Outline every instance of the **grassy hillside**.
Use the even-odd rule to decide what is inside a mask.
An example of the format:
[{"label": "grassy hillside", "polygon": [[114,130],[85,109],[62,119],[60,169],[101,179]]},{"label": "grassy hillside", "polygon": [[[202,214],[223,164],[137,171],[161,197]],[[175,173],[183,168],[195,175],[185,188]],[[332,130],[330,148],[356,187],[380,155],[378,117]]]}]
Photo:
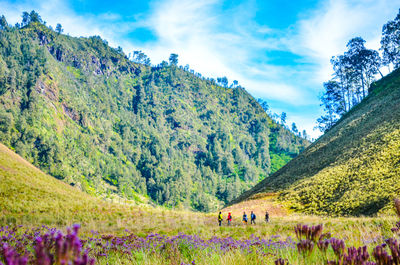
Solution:
[{"label": "grassy hillside", "polygon": [[216,209],[226,202],[231,200],[301,152],[308,143],[271,120],[256,101],[242,87],[226,88],[217,85],[213,80],[202,78],[174,64],[163,63],[155,67],[132,63],[121,50],[112,48],[101,37],[75,38],[57,33],[37,21],[21,27],[7,26],[0,28],[0,141],[47,173],[63,181],[74,185],[91,194],[115,194],[133,200],[141,194],[148,196],[155,202],[170,207],[182,207],[205,211]]},{"label": "grassy hillside", "polygon": [[73,216],[78,216],[75,220],[83,222],[92,219],[98,219],[106,204],[99,200],[93,198],[77,189],[70,186],[44,173],[16,154],[0,143],[0,207],[2,223],[14,223],[21,219],[34,222],[36,218],[40,218],[40,221],[52,223],[60,222],[60,226],[68,220],[74,220]]},{"label": "grassy hillside", "polygon": [[279,199],[295,210],[307,213],[342,215],[370,215],[386,209],[392,198],[400,195],[400,71],[396,71],[372,85],[373,90],[362,102],[345,115],[341,119],[336,125],[301,154],[271,176],[240,196],[237,202],[263,192],[280,192]]},{"label": "grassy hillside", "polygon": [[46,174],[0,143],[0,226],[9,225],[25,225],[30,227],[36,225],[49,225],[59,227],[70,226],[75,223],[79,223],[84,227],[84,231],[97,230],[103,233],[110,232],[120,233],[126,229],[139,234],[154,232],[175,234],[184,229],[189,231],[197,226],[205,227],[213,222],[214,218],[210,219],[208,215],[185,211],[174,211],[159,207],[151,206],[145,203],[138,204],[134,201],[129,201],[116,198],[112,201],[95,198],[69,185]]}]

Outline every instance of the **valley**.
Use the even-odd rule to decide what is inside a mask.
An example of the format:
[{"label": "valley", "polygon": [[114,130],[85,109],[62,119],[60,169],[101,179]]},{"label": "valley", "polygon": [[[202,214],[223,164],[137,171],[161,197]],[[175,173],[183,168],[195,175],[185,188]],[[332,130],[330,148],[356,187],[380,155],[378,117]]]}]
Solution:
[{"label": "valley", "polygon": [[[37,12],[23,12],[21,23],[10,25],[4,16],[0,17],[0,265],[101,264],[274,264],[400,265],[400,70],[400,56],[394,47],[400,30],[400,15],[383,26],[381,46],[382,53],[365,47],[362,37],[354,37],[348,42],[345,53],[332,58],[333,78],[323,84],[322,105],[325,113],[317,120],[317,126],[324,134],[313,141],[293,123],[291,127],[286,123],[287,114],[272,113],[266,100],[257,99],[235,79],[230,85],[226,77],[210,78],[178,64],[178,54],[171,53],[168,61],[153,65],[141,50],[126,54],[121,47],[114,48],[101,36],[75,37],[64,33],[60,23],[55,30],[43,20]],[[243,222],[244,212],[250,218],[251,211],[258,217],[254,220]],[[384,76],[380,70],[383,66],[394,69]],[[231,224],[227,223],[228,212],[233,216]],[[218,225],[218,213],[222,214],[222,225]],[[264,220],[268,211],[269,221]]]}]

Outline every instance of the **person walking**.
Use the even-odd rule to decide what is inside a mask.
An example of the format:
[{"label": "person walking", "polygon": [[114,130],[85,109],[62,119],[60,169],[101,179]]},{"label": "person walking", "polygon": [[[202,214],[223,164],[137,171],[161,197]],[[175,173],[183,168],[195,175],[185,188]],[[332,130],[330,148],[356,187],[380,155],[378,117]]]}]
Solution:
[{"label": "person walking", "polygon": [[220,211],[218,217],[219,226],[223,225],[222,224],[223,218],[222,219],[222,214]]},{"label": "person walking", "polygon": [[256,224],[255,219],[256,221],[256,216],[253,212],[252,210],[251,212],[251,224]]},{"label": "person walking", "polygon": [[247,224],[248,219],[246,214],[244,211],[243,215],[243,219],[242,219],[244,224]]},{"label": "person walking", "polygon": [[230,212],[229,211],[227,219],[228,225],[229,227],[230,225],[232,220],[232,216]]},{"label": "person walking", "polygon": [[266,211],[265,218],[266,223],[270,222],[269,221],[269,215],[268,211]]}]

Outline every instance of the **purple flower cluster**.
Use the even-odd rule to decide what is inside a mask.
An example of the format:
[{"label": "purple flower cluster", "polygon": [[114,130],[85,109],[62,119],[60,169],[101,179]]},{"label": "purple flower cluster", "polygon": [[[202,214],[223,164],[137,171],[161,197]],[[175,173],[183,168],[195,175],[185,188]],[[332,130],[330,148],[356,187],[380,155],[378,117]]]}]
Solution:
[{"label": "purple flower cluster", "polygon": [[237,250],[249,253],[254,251],[263,255],[271,252],[276,249],[280,248],[295,247],[294,241],[290,238],[284,241],[270,239],[268,240],[252,236],[247,240],[236,240],[230,237],[224,238],[212,237],[211,239],[205,240],[195,235],[188,235],[180,233],[175,236],[168,236],[157,234],[150,234],[145,238],[130,234],[126,236],[118,237],[111,235],[99,235],[94,233],[92,237],[88,238],[87,244],[95,256],[106,256],[115,251],[127,254],[140,250],[148,252],[154,252],[171,251],[174,249],[181,252],[182,249],[187,249],[192,252],[198,250],[208,250],[225,253],[232,250]]},{"label": "purple flower cluster", "polygon": [[301,239],[308,240],[313,242],[317,242],[318,239],[319,241],[321,234],[322,236],[323,227],[321,224],[316,226],[310,226],[298,224],[294,228],[296,236],[298,239],[299,240],[303,240]]},{"label": "purple flower cluster", "polygon": [[[374,256],[377,262],[377,265],[385,265],[400,264],[400,245],[396,239],[390,238],[388,240],[387,238],[386,243],[385,243],[374,248],[373,252],[373,256]],[[390,251],[391,255],[384,249],[388,247]]]},{"label": "purple flower cluster", "polygon": [[66,235],[56,229],[44,226],[39,228],[27,229],[20,227],[0,227],[0,265],[15,265],[38,264],[48,265],[53,264],[90,265],[94,264],[96,259],[107,257],[116,253],[120,255],[130,257],[133,252],[140,251],[151,253],[161,253],[170,258],[182,257],[182,260],[192,260],[190,264],[194,265],[193,252],[207,250],[207,253],[225,253],[231,251],[240,251],[246,254],[255,253],[261,256],[267,256],[273,254],[277,249],[288,248],[295,248],[295,243],[290,237],[284,241],[280,240],[278,236],[267,239],[260,238],[253,235],[248,240],[236,240],[230,237],[224,238],[213,237],[207,240],[203,239],[196,235],[188,235],[180,233],[175,236],[168,236],[157,234],[150,234],[146,237],[141,237],[127,232],[124,236],[102,235],[97,232],[93,231],[83,240],[78,237],[79,225],[67,229]]},{"label": "purple flower cluster", "polygon": [[41,264],[42,265],[59,264],[90,265],[94,264],[95,260],[88,257],[88,251],[82,251],[82,243],[78,236],[79,226],[75,225],[72,229],[68,229],[66,236],[62,232],[55,229],[50,229],[44,226],[40,228],[29,230],[23,232],[19,231],[19,227],[15,227],[11,229],[4,227],[0,227],[0,242],[4,242],[0,246],[0,264],[3,264],[2,261],[7,265]]},{"label": "purple flower cluster", "polygon": [[[298,224],[294,229],[298,240],[297,247],[298,253],[302,255],[305,258],[310,255],[314,249],[314,243],[316,242],[317,246],[321,253],[325,258],[326,264],[331,265],[400,265],[400,244],[396,239],[392,238],[385,240],[386,243],[376,246],[373,250],[372,255],[375,260],[371,260],[371,256],[367,249],[367,245],[359,248],[351,247],[346,248],[345,243],[343,240],[335,238],[330,238],[330,233],[324,234],[322,232],[322,225],[312,226],[312,227],[305,225]],[[336,258],[335,260],[327,260],[327,251],[330,246]],[[287,260],[279,259],[275,260],[275,264],[281,265],[282,264],[287,264]],[[400,226],[400,221],[392,231],[398,233]],[[399,210],[400,208],[400,200],[399,203]]]}]

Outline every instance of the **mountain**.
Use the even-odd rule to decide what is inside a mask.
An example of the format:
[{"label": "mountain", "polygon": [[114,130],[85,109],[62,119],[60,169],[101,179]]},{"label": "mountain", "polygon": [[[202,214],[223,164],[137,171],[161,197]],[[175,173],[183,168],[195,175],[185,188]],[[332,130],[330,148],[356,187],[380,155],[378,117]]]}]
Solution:
[{"label": "mountain", "polygon": [[372,215],[387,210],[393,198],[400,195],[400,70],[397,70],[371,85],[370,93],[361,103],[352,109],[341,118],[336,125],[293,160],[276,172],[239,197],[235,202],[259,196],[265,192],[272,192],[279,193],[279,200],[294,210],[307,213],[337,215]]},{"label": "mountain", "polygon": [[[64,223],[67,220],[71,220],[73,216],[79,216],[80,221],[96,220],[95,213],[101,212],[105,204],[100,200],[95,199],[75,188],[52,177],[47,175],[2,144],[0,145],[0,223],[6,224],[15,223],[17,219],[21,222],[27,221],[52,222]],[[78,221],[77,217],[74,221]]]},{"label": "mountain", "polygon": [[123,52],[121,48],[111,48],[101,37],[77,38],[57,33],[43,24],[37,13],[31,12],[24,20],[22,25],[8,26],[3,16],[0,25],[0,141],[46,173],[77,187],[91,194],[116,194],[134,200],[140,193],[148,196],[155,202],[170,207],[182,207],[205,211],[216,209],[252,186],[301,152],[310,142],[295,135],[271,119],[254,99],[241,87],[228,88],[217,85],[214,80],[207,79],[177,66],[176,59],[169,64],[165,62],[153,67],[132,62]]}]

